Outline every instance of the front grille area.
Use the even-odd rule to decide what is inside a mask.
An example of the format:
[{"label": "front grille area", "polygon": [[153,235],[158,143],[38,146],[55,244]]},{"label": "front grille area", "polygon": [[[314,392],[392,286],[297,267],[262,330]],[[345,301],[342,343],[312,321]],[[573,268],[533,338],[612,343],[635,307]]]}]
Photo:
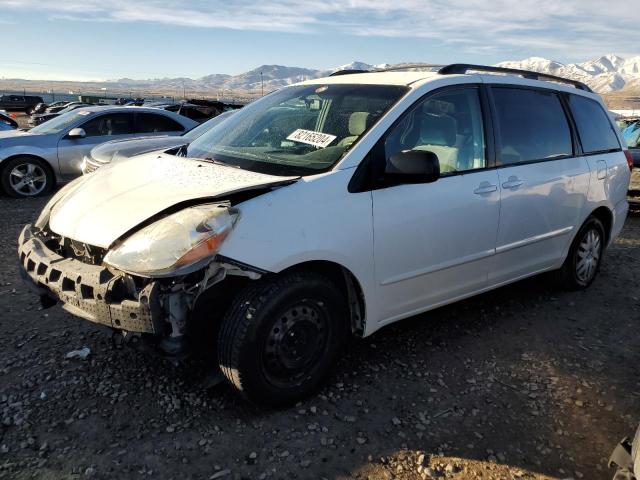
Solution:
[{"label": "front grille area", "polygon": [[[59,252],[66,251],[66,243],[63,239],[57,242],[51,235],[42,238],[27,225],[20,238],[19,251],[19,259],[26,275],[36,288],[46,293],[46,295],[62,302],[68,311],[93,322],[124,330],[151,333],[161,333],[163,329],[162,314],[159,298],[160,285],[155,281],[137,282],[127,274],[114,272],[103,266],[84,262],[80,258],[62,256]],[[52,244],[56,249],[49,248]]]}]

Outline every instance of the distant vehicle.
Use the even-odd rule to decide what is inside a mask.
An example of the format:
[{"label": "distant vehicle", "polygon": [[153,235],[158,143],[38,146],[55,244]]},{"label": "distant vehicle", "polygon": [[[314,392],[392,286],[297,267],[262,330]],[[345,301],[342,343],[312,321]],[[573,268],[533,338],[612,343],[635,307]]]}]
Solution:
[{"label": "distant vehicle", "polygon": [[37,104],[44,102],[41,96],[15,95],[2,95],[0,98],[0,108],[9,111],[24,111],[29,114]]},{"label": "distant vehicle", "polygon": [[74,110],[79,108],[91,106],[92,105],[80,102],[71,102],[58,111],[54,113],[49,113],[35,114],[30,117],[27,124],[31,127],[34,127],[52,119],[60,115]]},{"label": "distant vehicle", "polygon": [[135,136],[170,135],[180,135],[196,126],[196,122],[176,114],[156,109],[149,109],[142,107],[97,107],[93,106],[74,110],[61,115],[28,131],[15,131],[0,132],[0,183],[5,193],[15,197],[31,197],[46,193],[58,182],[65,182],[81,174],[81,161],[96,145],[111,140],[127,138]]},{"label": "distant vehicle", "polygon": [[235,111],[231,110],[223,113],[201,124],[181,135],[175,136],[142,137],[120,140],[115,140],[98,145],[91,150],[90,154],[84,157],[81,167],[83,174],[88,174],[105,165],[117,159],[127,158],[154,151],[163,151],[189,144],[194,140],[210,130],[232,115]]},{"label": "distant vehicle", "polygon": [[48,106],[46,103],[42,102],[40,103],[39,103],[32,109],[31,114],[35,114],[44,113],[48,107]]},{"label": "distant vehicle", "polygon": [[627,438],[623,439],[616,447],[610,457],[609,462],[609,468],[616,468],[617,470],[613,480],[640,480],[640,426],[636,431],[634,440],[632,442]]},{"label": "distant vehicle", "polygon": [[57,102],[53,104],[49,105],[45,111],[45,113],[57,113],[59,112],[68,106],[74,104],[85,104],[85,102],[73,101],[71,102]]},{"label": "distant vehicle", "polygon": [[14,119],[4,113],[0,113],[0,131],[13,130],[17,129],[19,125],[18,124]]},{"label": "distant vehicle", "polygon": [[217,116],[224,111],[237,109],[242,107],[239,105],[232,105],[217,101],[194,99],[180,102],[153,102],[144,105],[153,106],[178,113],[201,123]]},{"label": "distant vehicle", "polygon": [[622,131],[623,138],[624,138],[632,155],[634,162],[634,167],[640,167],[640,117],[632,117],[618,120],[618,124]]}]

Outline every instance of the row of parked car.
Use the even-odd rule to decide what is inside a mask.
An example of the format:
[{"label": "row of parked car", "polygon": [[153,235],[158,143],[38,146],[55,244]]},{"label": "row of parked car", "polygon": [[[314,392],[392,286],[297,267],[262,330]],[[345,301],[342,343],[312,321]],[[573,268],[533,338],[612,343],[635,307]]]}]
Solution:
[{"label": "row of parked car", "polygon": [[[36,121],[30,130],[17,130],[17,123],[8,115],[0,116],[0,183],[5,194],[16,197],[28,197],[48,193],[56,183],[69,181],[84,172],[89,172],[119,156],[136,154],[140,152],[183,145],[212,128],[235,110],[221,105],[213,118],[202,123],[159,105],[145,106],[95,106],[76,101],[51,105],[42,113],[32,114],[32,118],[49,117],[42,121]],[[100,150],[92,155],[93,148],[106,143]]]}]

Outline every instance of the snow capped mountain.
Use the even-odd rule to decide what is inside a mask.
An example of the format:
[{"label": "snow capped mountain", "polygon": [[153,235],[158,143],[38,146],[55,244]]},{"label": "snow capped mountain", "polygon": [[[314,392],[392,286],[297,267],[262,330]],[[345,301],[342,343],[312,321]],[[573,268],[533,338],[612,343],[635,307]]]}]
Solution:
[{"label": "snow capped mountain", "polygon": [[538,57],[532,57],[518,61],[500,62],[498,66],[536,71],[578,80],[585,83],[598,93],[606,93],[619,90],[629,85],[635,85],[640,83],[640,57],[635,57],[628,59],[612,54],[608,54],[599,58],[581,63],[565,64]]},{"label": "snow capped mountain", "polygon": [[[146,80],[119,79],[109,83],[115,87],[154,88],[158,87],[206,91],[229,90],[255,92],[261,90],[263,85],[266,92],[301,81],[326,76],[340,70],[371,70],[405,65],[401,64],[394,65],[386,64],[373,65],[358,61],[355,61],[338,67],[325,69],[313,69],[275,65],[263,65],[250,71],[237,75],[214,74],[196,79],[186,78],[169,78]],[[517,61],[507,61],[497,64],[504,67],[536,71],[583,81],[598,93],[607,93],[629,87],[640,87],[640,56],[626,59],[611,53],[599,58],[581,63],[564,64],[559,62],[539,57],[532,57]]]}]

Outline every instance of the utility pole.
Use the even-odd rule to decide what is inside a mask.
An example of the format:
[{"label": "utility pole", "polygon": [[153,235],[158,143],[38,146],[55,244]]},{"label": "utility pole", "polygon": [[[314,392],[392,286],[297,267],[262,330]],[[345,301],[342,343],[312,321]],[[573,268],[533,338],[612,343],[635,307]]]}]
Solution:
[{"label": "utility pole", "polygon": [[261,96],[264,96],[264,86],[263,77],[263,73],[262,71],[260,72],[261,78]]}]

